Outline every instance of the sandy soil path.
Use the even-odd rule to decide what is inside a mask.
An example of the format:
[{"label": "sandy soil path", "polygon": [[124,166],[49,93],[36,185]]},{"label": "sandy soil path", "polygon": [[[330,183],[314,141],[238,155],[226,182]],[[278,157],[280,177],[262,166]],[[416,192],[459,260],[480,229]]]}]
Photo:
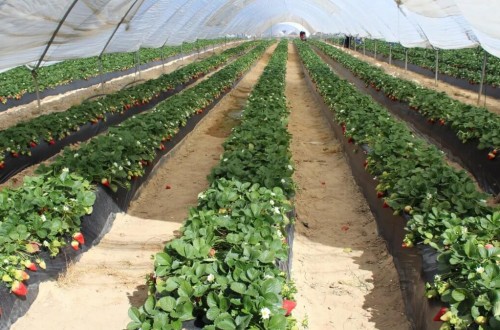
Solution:
[{"label": "sandy soil path", "polygon": [[298,215],[294,245],[293,270],[292,276],[298,288],[296,317],[300,321],[306,319],[310,329],[409,329],[405,322],[403,301],[399,287],[397,273],[383,241],[378,237],[375,222],[363,197],[355,183],[340,146],[323,117],[319,105],[313,97],[304,79],[304,75],[295,50],[291,46],[287,71],[287,96],[292,110],[288,128],[292,134],[292,153],[296,168],[294,179],[299,187],[295,202]]}]

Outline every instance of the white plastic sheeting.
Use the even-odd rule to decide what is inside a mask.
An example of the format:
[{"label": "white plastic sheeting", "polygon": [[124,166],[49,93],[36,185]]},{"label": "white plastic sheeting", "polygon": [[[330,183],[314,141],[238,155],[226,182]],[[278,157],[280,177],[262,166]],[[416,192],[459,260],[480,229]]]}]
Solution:
[{"label": "white plastic sheeting", "polygon": [[[381,39],[402,44],[408,47],[432,47],[446,49],[473,47],[479,45],[494,55],[500,57],[500,1],[481,0],[276,0],[57,0],[0,0],[0,71],[23,64],[36,64],[47,49],[42,64],[73,58],[93,56],[105,53],[135,51],[142,47],[156,47],[204,38],[213,38],[228,35],[249,35],[260,36],[274,25],[289,22],[300,24],[312,34],[317,32],[336,34],[341,33],[354,36]],[[66,13],[67,15],[58,32],[54,34]],[[53,36],[53,43],[46,49]]]}]

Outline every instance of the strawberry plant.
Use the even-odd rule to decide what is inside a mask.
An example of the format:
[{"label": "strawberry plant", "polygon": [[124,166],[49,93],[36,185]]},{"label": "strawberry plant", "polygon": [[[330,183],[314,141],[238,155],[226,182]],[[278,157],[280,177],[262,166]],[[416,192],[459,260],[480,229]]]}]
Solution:
[{"label": "strawberry plant", "polygon": [[[198,206],[191,210],[182,230],[183,236],[167,244],[164,251],[155,256],[155,271],[148,279],[150,294],[142,307],[129,309],[130,322],[127,329],[167,328],[182,329],[182,321],[196,318],[205,324],[205,329],[291,329],[295,324],[295,319],[286,317],[294,306],[293,298],[294,288],[275,264],[276,259],[286,260],[288,247],[284,238],[286,225],[291,222],[287,215],[293,208],[283,188],[291,181],[290,157],[281,166],[281,177],[285,183],[278,181],[278,186],[272,189],[260,183],[242,182],[238,180],[238,172],[246,178],[245,167],[248,162],[234,163],[228,180],[219,172],[219,177],[210,179],[211,187],[198,196]],[[244,111],[242,126],[249,130],[248,122],[252,122],[261,115],[269,119],[260,124],[270,127],[284,127],[284,119],[287,114],[285,102],[281,102],[280,96],[284,93],[284,73],[286,61],[286,41],[282,41],[279,45],[254,90]],[[273,168],[273,162],[284,160],[279,157],[273,158],[274,154],[268,154],[269,161],[258,161],[264,172]],[[277,141],[283,148],[288,149],[288,135],[285,131],[279,130],[286,138]],[[242,130],[239,126],[227,141],[235,141]],[[266,86],[270,85],[281,86],[266,92]],[[273,98],[277,100],[277,106],[267,102]],[[269,108],[257,108],[257,104],[272,106]],[[226,153],[230,147],[229,143],[225,145]],[[266,151],[262,148],[255,156]],[[222,158],[221,165],[227,162]],[[254,124],[255,132],[259,131]]]},{"label": "strawberry plant", "polygon": [[[455,131],[458,138],[464,143],[473,139],[477,139],[479,149],[486,149],[486,155],[492,151],[500,149],[500,117],[486,109],[462,103],[449,97],[444,92],[440,92],[420,86],[408,80],[400,79],[386,73],[382,70],[326,44],[319,42],[312,43],[326,54],[346,67],[367,84],[384,92],[392,99],[408,103],[414,110],[418,111],[432,123],[437,123],[441,125],[448,125]],[[490,156],[490,160],[496,158]]]},{"label": "strawberry plant", "polygon": [[362,95],[355,87],[333,74],[328,66],[305,43],[296,43],[299,53],[319,92],[332,110],[336,122],[342,126],[345,137],[362,146],[367,152],[366,170],[378,180],[377,190],[385,205],[392,208],[396,214],[401,213],[411,217],[407,224],[408,233],[402,244],[405,248],[418,244],[429,244],[439,252],[438,262],[440,274],[432,284],[428,284],[428,298],[438,297],[450,306],[437,319],[443,321],[443,329],[497,329],[500,321],[500,291],[497,282],[500,269],[498,242],[500,214],[485,204],[486,195],[477,191],[472,181],[463,171],[457,171],[446,164],[440,151],[433,146],[413,136],[405,125],[393,119],[387,111],[366,95]]},{"label": "strawberry plant", "polygon": [[[189,118],[207,106],[224,92],[230,88],[234,82],[262,54],[269,43],[261,42],[252,51],[241,57],[196,86],[173,96],[157,105],[152,111],[128,119],[118,126],[110,128],[108,133],[81,144],[79,149],[73,150],[69,147],[50,165],[50,169],[60,170],[62,168],[67,167],[93,182],[102,183],[116,191],[119,186],[129,189],[132,179],[144,175],[144,169],[156,155],[157,151],[161,149],[162,142],[170,138],[176,134],[180,127],[184,126]],[[45,166],[41,166],[38,171],[42,173],[47,170]]]},{"label": "strawberry plant", "polygon": [[[472,48],[468,49],[447,50],[439,49],[439,72],[455,77],[463,79],[472,84],[478,84],[480,81],[484,54],[484,50],[480,48]],[[435,70],[435,50],[423,48],[411,48],[406,50],[408,51],[408,62],[430,70]],[[497,57],[489,56],[488,61],[485,82],[494,87],[500,86],[500,75],[498,74],[500,67],[500,61]],[[374,51],[376,45],[378,54],[389,57],[389,44],[383,41],[366,39],[365,44],[366,50]],[[392,44],[392,58],[405,61],[405,48],[399,44]]]},{"label": "strawberry plant", "polygon": [[[98,57],[90,57],[79,59],[63,61],[49,66],[41,66],[37,72],[39,83],[40,91],[69,83],[76,80],[88,79],[100,75]],[[7,71],[0,74],[0,102],[5,103],[10,99],[21,99],[24,94],[34,92],[35,88],[30,70],[24,66],[21,66]],[[223,43],[226,39],[220,38],[213,40],[200,40],[190,43],[185,43],[181,46],[167,46],[157,49],[145,48],[139,49],[139,57],[142,64],[160,59],[162,55],[168,57],[181,53],[181,50],[188,53],[209,45],[214,45]],[[135,66],[135,53],[114,53],[112,54],[104,54],[102,60],[103,73],[126,70]]]},{"label": "strawberry plant", "polygon": [[225,151],[221,157],[223,161],[211,172],[210,179],[221,178],[237,178],[238,180],[259,183],[268,187],[280,186],[291,196],[294,191],[294,187],[288,176],[283,178],[283,174],[289,174],[293,172],[293,167],[289,164],[290,154],[288,147],[290,136],[286,129],[286,116],[288,112],[284,90],[284,81],[286,65],[287,50],[284,44],[280,44],[251,95],[243,113],[244,120],[241,125],[235,128],[231,136],[224,144]]},{"label": "strawberry plant", "polygon": [[94,124],[102,120],[106,120],[106,114],[122,113],[134,106],[145,104],[158,97],[160,93],[170,90],[179,85],[187,83],[193,79],[205,74],[225,63],[231,58],[250,48],[255,46],[255,42],[248,42],[235,47],[231,48],[217,55],[212,56],[206,59],[192,63],[173,72],[148,81],[142,84],[131,87],[106,96],[98,100],[87,101],[71,107],[65,111],[43,115],[21,123],[0,132],[0,162],[4,159],[6,153],[30,155],[31,149],[43,140],[52,143],[69,135],[78,130],[80,126],[90,122]]},{"label": "strawberry plant", "polygon": [[23,185],[15,189],[5,188],[0,191],[0,277],[2,282],[11,288],[12,292],[22,297],[28,293],[24,282],[30,278],[25,270],[36,271],[40,268],[45,270],[46,264],[44,260],[38,253],[43,250],[48,250],[51,256],[57,255],[62,247],[67,246],[72,234],[77,236],[79,242],[84,243],[80,230],[82,216],[92,213],[92,207],[96,198],[91,184],[66,168],[59,172],[47,174],[35,177],[25,177]]}]

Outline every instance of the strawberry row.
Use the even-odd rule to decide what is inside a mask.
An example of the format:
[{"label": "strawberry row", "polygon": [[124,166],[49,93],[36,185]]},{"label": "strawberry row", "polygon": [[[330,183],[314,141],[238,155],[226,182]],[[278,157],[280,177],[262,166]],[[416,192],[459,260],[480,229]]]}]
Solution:
[{"label": "strawberry row", "polygon": [[[1,207],[0,212],[0,252],[3,262],[0,268],[2,279],[15,294],[22,296],[27,295],[27,287],[22,283],[30,278],[24,269],[37,270],[34,259],[40,268],[45,268],[44,258],[37,253],[48,248],[51,256],[57,255],[61,249],[67,245],[67,235],[73,235],[71,245],[76,251],[85,240],[80,232],[80,220],[83,215],[92,213],[92,206],[96,197],[89,182],[76,173],[89,173],[84,170],[94,171],[93,167],[74,166],[71,172],[64,162],[70,151],[65,154],[50,168],[44,167],[37,177],[27,178],[20,189],[3,189],[0,193]],[[161,123],[159,116],[171,127],[170,133],[174,134],[174,126],[179,127],[180,123],[230,86],[264,51],[269,43],[259,43],[255,49],[220,71],[208,80],[196,86],[196,92],[183,93],[186,104],[192,99],[199,104],[190,113],[186,111],[187,107],[175,108],[176,104],[172,104],[169,113],[163,103],[152,113],[129,119],[130,123],[121,131],[134,131],[140,121],[149,119]],[[82,163],[96,153],[103,159],[110,156],[102,152],[94,139],[79,150],[71,153],[71,158],[76,159],[75,152],[82,152]],[[143,150],[155,154],[156,147],[147,147],[149,141],[145,141]],[[131,144],[130,151],[137,151],[132,147],[143,144],[134,139],[133,141],[125,140]],[[120,144],[116,143],[117,151],[128,149],[120,138]],[[158,140],[170,132],[164,128]],[[98,141],[105,141],[105,137],[101,136]],[[174,112],[182,113],[179,118]],[[194,95],[200,95],[197,101]],[[164,117],[171,115],[171,120]],[[118,127],[115,134],[120,134]],[[181,96],[175,98],[180,100]]]},{"label": "strawberry row", "polygon": [[159,97],[161,93],[172,90],[179,85],[187,84],[220,66],[234,56],[254,46],[256,42],[249,42],[227,50],[218,55],[214,55],[204,60],[192,63],[169,74],[163,75],[156,79],[150,80],[144,83],[106,96],[99,100],[86,101],[81,104],[73,106],[66,111],[39,116],[29,121],[20,123],[0,132],[0,171],[4,165],[4,159],[8,154],[15,158],[21,155],[31,155],[31,150],[44,140],[50,144],[55,144],[57,140],[63,139],[79,130],[82,125],[89,123],[95,124],[106,120],[106,116],[119,113],[123,114],[132,107],[146,104]]},{"label": "strawberry row", "polygon": [[478,139],[478,149],[487,149],[488,158],[493,161],[500,149],[500,117],[484,108],[477,107],[460,102],[449,97],[444,92],[440,92],[420,86],[408,80],[400,79],[386,73],[382,70],[324,43],[315,41],[313,44],[326,54],[346,67],[367,84],[386,93],[391,99],[406,102],[414,109],[427,118],[431,124],[448,125],[454,130],[457,136],[462,142]]},{"label": "strawberry row", "polygon": [[[296,304],[287,298],[293,298],[294,288],[287,283],[286,276],[275,266],[275,261],[287,259],[288,246],[284,237],[286,225],[290,222],[287,214],[293,209],[280,180],[275,188],[271,189],[265,184],[267,177],[261,175],[248,182],[241,181],[238,172],[245,181],[249,177],[245,170],[252,160],[246,160],[239,163],[234,162],[226,179],[220,171],[217,177],[212,176],[210,188],[199,195],[197,207],[192,209],[182,231],[184,236],[167,244],[162,252],[155,256],[155,270],[148,281],[149,295],[143,307],[129,309],[130,322],[127,329],[171,328],[182,329],[182,321],[197,319],[204,324],[204,329],[290,329],[296,321],[286,317]],[[284,122],[287,112],[284,96],[284,85],[287,45],[287,41],[281,41],[254,90],[244,111],[242,125],[235,129],[225,145],[226,150],[219,166],[220,170],[230,160],[226,158],[239,139],[238,153],[255,155],[263,171],[274,170],[274,162],[285,161],[280,155],[266,154],[267,160],[260,154],[266,152],[260,144],[266,144],[259,126],[266,126],[269,134],[276,128],[285,136],[273,142],[287,149],[289,137]],[[291,181],[291,171],[287,171],[290,160],[289,156],[282,165],[281,178]],[[244,130],[249,140],[243,141],[240,136]]]},{"label": "strawberry row", "polygon": [[[91,57],[82,59],[68,60],[52,65],[39,68],[37,72],[38,83],[41,91],[61,85],[64,85],[76,80],[88,79],[102,73],[99,70],[98,57]],[[25,93],[31,93],[35,91],[31,71],[23,65],[0,74],[0,103],[5,103],[10,99],[21,99]],[[207,46],[223,43],[228,40],[223,38],[212,40],[200,40],[190,43],[185,43],[181,46],[166,46],[158,49],[144,48],[138,51],[139,58],[142,63],[146,63],[173,56],[182,52],[191,52]],[[125,70],[134,67],[136,63],[135,53],[115,53],[113,54],[105,54],[102,58],[102,71],[105,73]]]},{"label": "strawberry row", "polygon": [[[478,84],[481,80],[482,65],[485,52],[481,47],[476,48],[447,50],[439,49],[439,74],[443,73],[448,75],[466,80],[471,84]],[[392,58],[404,61],[407,53],[408,58],[408,62],[430,70],[435,70],[435,64],[436,52],[434,49],[422,48],[415,48],[407,49],[399,44],[392,44],[392,49],[389,49],[389,44],[383,41],[365,39],[366,46],[366,50],[374,51],[376,46],[377,53],[388,57],[392,52]],[[497,88],[500,84],[500,77],[497,72],[500,68],[500,59],[491,55],[488,59],[485,78],[485,83],[489,84]]]},{"label": "strawberry row", "polygon": [[319,92],[333,112],[334,117],[351,143],[355,142],[364,148],[367,155],[365,169],[378,180],[377,196],[383,199],[384,207],[392,208],[396,214],[411,216],[406,228],[410,231],[403,243],[403,247],[410,247],[417,243],[429,244],[439,251],[438,263],[441,273],[429,287],[428,297],[440,296],[443,301],[450,304],[450,311],[444,319],[444,327],[493,329],[499,325],[500,319],[494,307],[500,303],[496,282],[500,271],[500,245],[499,238],[500,213],[493,210],[486,205],[483,194],[478,192],[465,172],[455,170],[446,164],[440,151],[412,135],[405,125],[394,120],[387,111],[368,97],[361,94],[352,85],[333,74],[328,66],[306,44],[296,43],[300,54]]},{"label": "strawberry row", "polygon": [[[116,191],[119,186],[127,189],[131,186],[131,182],[144,174],[145,168],[155,157],[157,151],[165,148],[163,143],[173,137],[179,130],[179,126],[185,126],[187,119],[197,113],[201,113],[205,107],[211,103],[224,92],[230,89],[234,81],[246,71],[264,51],[269,43],[259,42],[255,48],[247,54],[241,57],[196,86],[173,96],[157,105],[152,111],[139,115],[131,117],[118,126],[110,128],[107,134],[98,136],[86,143],[81,144],[78,149],[65,148],[63,154],[55,159],[50,168],[59,171],[63,168],[67,167],[93,182],[100,183]],[[47,170],[45,166],[41,166],[37,173],[42,173]]]}]

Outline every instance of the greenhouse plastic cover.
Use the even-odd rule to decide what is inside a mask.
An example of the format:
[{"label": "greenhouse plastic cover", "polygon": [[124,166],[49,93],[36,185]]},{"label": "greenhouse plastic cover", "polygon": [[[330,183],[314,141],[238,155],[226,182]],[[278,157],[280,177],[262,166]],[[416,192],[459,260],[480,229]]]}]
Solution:
[{"label": "greenhouse plastic cover", "polygon": [[274,30],[278,34],[284,30],[280,24],[287,22],[298,24],[310,33],[335,34],[381,39],[391,42],[398,42],[407,47],[432,47],[442,49],[453,49],[480,46],[492,54],[500,58],[500,1],[472,0],[276,0],[181,0],[6,0],[0,2],[0,36],[2,43],[0,50],[0,71],[20,65],[44,65],[66,59],[94,56],[104,53],[135,51],[142,47],[157,47],[180,44],[185,41],[239,35],[260,37]]}]

